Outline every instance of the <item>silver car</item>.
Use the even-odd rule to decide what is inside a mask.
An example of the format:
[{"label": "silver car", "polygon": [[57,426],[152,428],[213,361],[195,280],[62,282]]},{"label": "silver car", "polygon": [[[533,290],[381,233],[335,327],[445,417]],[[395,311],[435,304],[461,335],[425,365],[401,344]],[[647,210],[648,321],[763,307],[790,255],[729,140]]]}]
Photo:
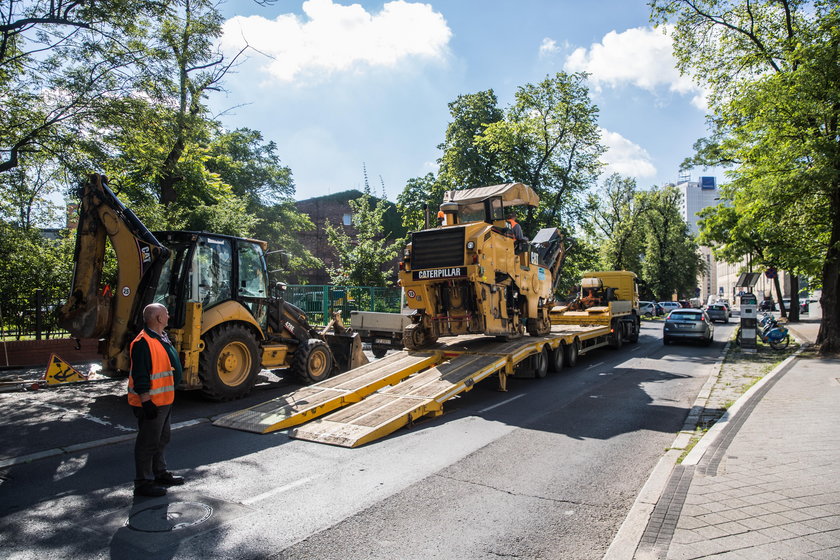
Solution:
[{"label": "silver car", "polygon": [[729,313],[725,305],[721,304],[713,304],[706,307],[706,312],[710,320],[713,322],[719,321],[727,323],[729,322]]},{"label": "silver car", "polygon": [[697,309],[680,309],[672,311],[666,318],[663,329],[663,341],[666,345],[676,340],[694,340],[699,341],[707,345],[712,342],[714,333],[714,327],[705,311]]}]

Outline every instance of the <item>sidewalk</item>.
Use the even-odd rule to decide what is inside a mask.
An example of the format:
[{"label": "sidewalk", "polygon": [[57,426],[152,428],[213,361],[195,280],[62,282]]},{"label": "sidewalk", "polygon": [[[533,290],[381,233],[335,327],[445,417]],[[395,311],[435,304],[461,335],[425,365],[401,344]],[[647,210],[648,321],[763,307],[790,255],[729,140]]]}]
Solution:
[{"label": "sidewalk", "polygon": [[[651,494],[650,487],[661,489],[657,496],[640,496],[605,558],[613,559],[755,559],[840,559],[840,418],[840,359],[823,359],[807,354],[789,358],[743,395],[709,431],[679,465],[672,462],[654,472],[642,493]],[[819,328],[819,317],[810,317],[791,327],[792,334],[800,341],[814,342]]]}]

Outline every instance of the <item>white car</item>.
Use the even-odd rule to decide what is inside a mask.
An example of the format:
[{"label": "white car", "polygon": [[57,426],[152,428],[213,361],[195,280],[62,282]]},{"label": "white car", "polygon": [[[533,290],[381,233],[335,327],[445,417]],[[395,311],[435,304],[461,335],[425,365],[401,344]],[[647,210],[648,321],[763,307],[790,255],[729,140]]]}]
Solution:
[{"label": "white car", "polygon": [[656,311],[657,305],[655,302],[649,301],[639,301],[639,311],[640,315],[656,316],[657,315]]},{"label": "white car", "polygon": [[681,309],[682,307],[678,302],[672,301],[663,301],[658,303],[663,309],[666,314],[677,309]]}]

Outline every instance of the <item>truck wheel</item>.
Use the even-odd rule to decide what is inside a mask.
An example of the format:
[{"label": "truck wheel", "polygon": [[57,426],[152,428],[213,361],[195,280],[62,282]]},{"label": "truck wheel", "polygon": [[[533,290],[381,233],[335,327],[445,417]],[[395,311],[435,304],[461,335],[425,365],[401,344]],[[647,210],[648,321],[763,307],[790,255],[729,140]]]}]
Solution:
[{"label": "truck wheel", "polygon": [[431,337],[428,331],[424,328],[422,324],[417,323],[406,326],[403,332],[403,343],[406,348],[410,350],[419,350],[432,344],[438,339],[435,337]]},{"label": "truck wheel", "polygon": [[556,373],[562,371],[564,364],[564,354],[563,345],[559,344],[557,347],[549,352],[549,368],[551,371]]},{"label": "truck wheel", "polygon": [[333,370],[334,364],[333,356],[326,342],[314,338],[308,340],[306,344],[299,345],[293,358],[292,371],[306,384],[316,383],[327,379],[331,374]]},{"label": "truck wheel", "polygon": [[201,353],[199,359],[199,376],[202,382],[201,392],[210,400],[224,401],[242,398],[250,392],[256,381],[260,368],[259,348],[254,335],[249,329],[241,325],[226,324],[212,330],[205,337],[205,348]]},{"label": "truck wheel", "polygon": [[571,344],[564,346],[565,362],[566,366],[571,367],[575,367],[577,360],[579,356],[579,342],[576,340]]},{"label": "truck wheel", "polygon": [[373,352],[374,357],[378,359],[384,357],[387,353],[388,349],[387,347],[377,346],[372,346],[371,348],[372,354]]},{"label": "truck wheel", "polygon": [[622,322],[616,322],[614,325],[614,329],[611,335],[611,339],[609,343],[610,347],[614,349],[619,349],[623,346],[624,332],[624,326]]},{"label": "truck wheel", "polygon": [[633,325],[632,323],[631,331],[628,336],[628,341],[631,343],[637,343],[639,339],[640,333],[640,319],[638,316],[634,316]]}]

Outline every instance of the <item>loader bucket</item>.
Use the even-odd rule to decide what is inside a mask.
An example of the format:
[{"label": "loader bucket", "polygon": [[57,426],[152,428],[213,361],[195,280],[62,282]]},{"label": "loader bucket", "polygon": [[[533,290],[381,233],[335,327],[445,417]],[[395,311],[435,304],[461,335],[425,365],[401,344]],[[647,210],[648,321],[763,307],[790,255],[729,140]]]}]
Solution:
[{"label": "loader bucket", "polygon": [[361,338],[359,333],[342,334],[332,333],[327,333],[325,336],[326,341],[332,351],[336,365],[341,373],[368,363],[367,357],[362,350]]}]

